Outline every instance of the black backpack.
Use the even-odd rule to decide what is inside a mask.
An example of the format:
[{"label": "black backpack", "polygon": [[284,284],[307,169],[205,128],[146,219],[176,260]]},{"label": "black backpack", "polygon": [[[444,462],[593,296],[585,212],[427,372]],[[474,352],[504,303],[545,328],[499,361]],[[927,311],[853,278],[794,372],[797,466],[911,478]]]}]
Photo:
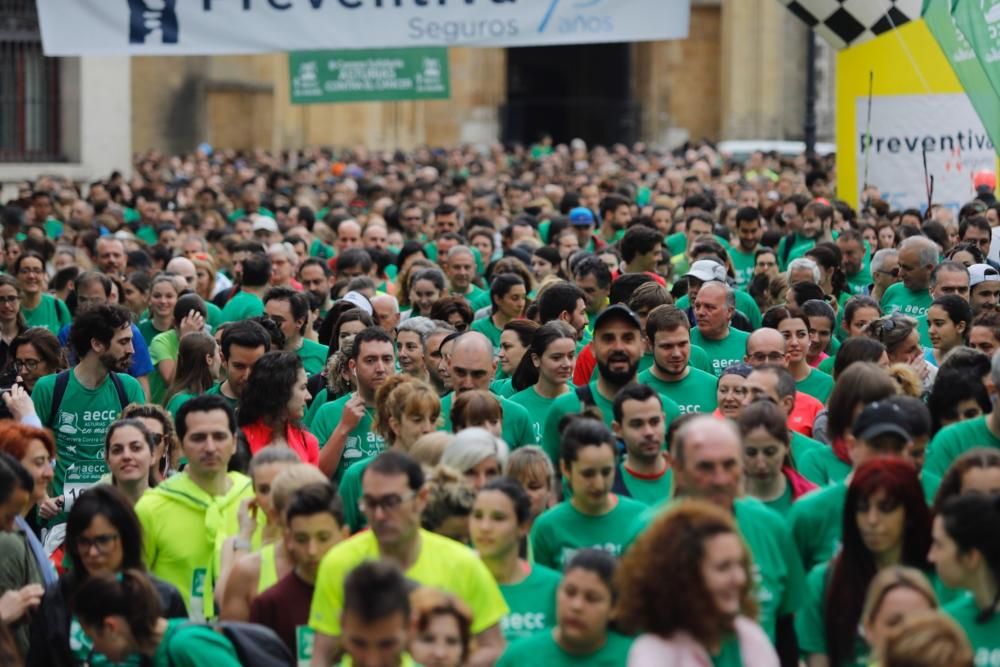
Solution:
[{"label": "black backpack", "polygon": [[[241,665],[256,667],[295,667],[295,660],[285,644],[271,628],[256,624],[232,621],[201,624],[225,636],[233,646]],[[168,661],[172,663],[169,644],[167,650]]]},{"label": "black backpack", "polygon": [[[72,369],[67,369],[58,374],[55,381],[50,411],[50,421],[54,420],[57,414],[65,393],[67,389]],[[122,410],[130,403],[126,393],[123,383],[117,373],[113,372],[109,372],[108,374],[116,391]]]}]

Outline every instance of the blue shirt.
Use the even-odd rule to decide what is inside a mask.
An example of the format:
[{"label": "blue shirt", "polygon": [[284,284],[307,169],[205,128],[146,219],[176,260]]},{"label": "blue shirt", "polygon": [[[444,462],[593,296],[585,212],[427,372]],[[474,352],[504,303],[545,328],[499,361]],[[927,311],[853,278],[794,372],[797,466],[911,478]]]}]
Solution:
[{"label": "blue shirt", "polygon": [[[146,342],[135,324],[131,324],[134,352],[131,364],[127,372],[131,376],[137,378],[150,374],[154,369]],[[68,342],[68,336],[71,325],[65,325],[58,334],[59,343],[67,350],[67,357],[70,367],[75,366],[78,362],[75,351]]]}]

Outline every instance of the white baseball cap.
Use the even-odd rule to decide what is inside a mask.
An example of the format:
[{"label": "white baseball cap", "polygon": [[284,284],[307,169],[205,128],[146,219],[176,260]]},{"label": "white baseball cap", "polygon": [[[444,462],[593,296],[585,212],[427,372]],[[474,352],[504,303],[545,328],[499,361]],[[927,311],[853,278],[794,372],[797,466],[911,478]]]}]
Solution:
[{"label": "white baseball cap", "polygon": [[975,264],[968,267],[970,279],[970,287],[975,286],[983,282],[1000,281],[1000,271],[988,264]]},{"label": "white baseball cap", "polygon": [[695,277],[703,282],[718,281],[725,282],[727,278],[726,268],[719,263],[709,259],[705,259],[694,262],[684,277]]}]

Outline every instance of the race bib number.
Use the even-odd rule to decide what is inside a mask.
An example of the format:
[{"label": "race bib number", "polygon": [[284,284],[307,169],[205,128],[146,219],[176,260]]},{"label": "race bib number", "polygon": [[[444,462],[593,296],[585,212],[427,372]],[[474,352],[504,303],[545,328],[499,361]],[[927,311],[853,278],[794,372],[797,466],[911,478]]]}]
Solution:
[{"label": "race bib number", "polygon": [[81,494],[97,484],[106,472],[105,465],[96,463],[73,464],[67,471],[63,487],[64,505],[63,510],[68,513]]},{"label": "race bib number", "polygon": [[193,621],[203,622],[205,619],[205,587],[207,575],[207,570],[204,568],[196,568],[192,574],[191,590],[189,607],[190,617]]},{"label": "race bib number", "polygon": [[315,631],[311,628],[307,626],[296,626],[296,655],[297,667],[309,667],[313,655],[315,636]]}]

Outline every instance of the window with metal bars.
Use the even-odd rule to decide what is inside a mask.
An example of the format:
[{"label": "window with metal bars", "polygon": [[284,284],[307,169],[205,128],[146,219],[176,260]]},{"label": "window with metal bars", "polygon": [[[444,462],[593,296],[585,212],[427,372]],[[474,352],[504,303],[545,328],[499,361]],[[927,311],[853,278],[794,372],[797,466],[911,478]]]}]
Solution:
[{"label": "window with metal bars", "polygon": [[0,162],[48,162],[65,160],[62,150],[61,129],[60,60],[43,56],[35,0],[1,0],[0,5]]}]

